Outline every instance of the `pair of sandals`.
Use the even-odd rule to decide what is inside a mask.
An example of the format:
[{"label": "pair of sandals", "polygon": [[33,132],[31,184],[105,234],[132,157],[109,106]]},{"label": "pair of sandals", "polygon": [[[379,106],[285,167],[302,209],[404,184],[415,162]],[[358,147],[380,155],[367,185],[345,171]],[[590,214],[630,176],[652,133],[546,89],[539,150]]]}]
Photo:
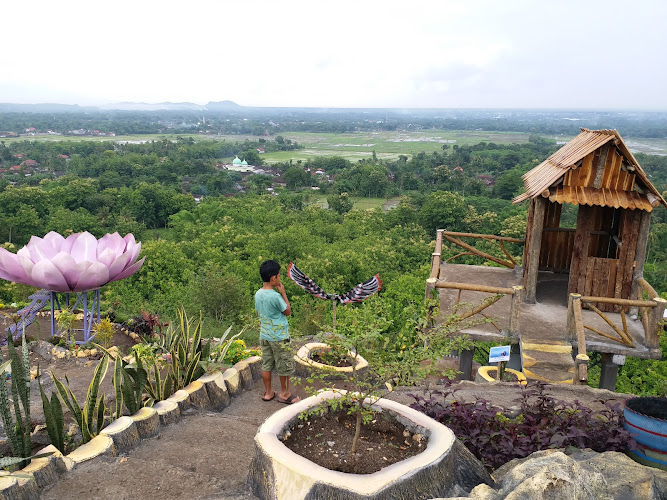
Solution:
[{"label": "pair of sandals", "polygon": [[[299,397],[294,395],[295,394],[291,394],[288,399],[283,399],[279,397],[277,398],[278,402],[285,404],[292,404],[297,402],[300,401]],[[269,398],[262,396],[262,400],[266,402],[271,401],[275,398],[276,398],[277,393],[274,391],[273,395]]]}]

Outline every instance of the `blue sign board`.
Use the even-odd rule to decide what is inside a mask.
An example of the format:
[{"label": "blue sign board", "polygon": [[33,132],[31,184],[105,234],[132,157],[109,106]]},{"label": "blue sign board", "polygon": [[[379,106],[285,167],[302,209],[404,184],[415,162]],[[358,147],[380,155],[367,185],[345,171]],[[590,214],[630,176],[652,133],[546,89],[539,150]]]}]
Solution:
[{"label": "blue sign board", "polygon": [[489,355],[489,363],[496,363],[505,361],[509,361],[510,357],[510,345],[506,346],[491,347]]}]

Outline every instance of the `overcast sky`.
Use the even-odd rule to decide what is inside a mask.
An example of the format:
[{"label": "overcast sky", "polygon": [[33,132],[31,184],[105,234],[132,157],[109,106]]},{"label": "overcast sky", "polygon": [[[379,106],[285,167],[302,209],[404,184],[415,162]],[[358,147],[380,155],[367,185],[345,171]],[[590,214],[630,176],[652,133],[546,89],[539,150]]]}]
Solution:
[{"label": "overcast sky", "polygon": [[667,4],[664,0],[603,1],[593,0],[386,1],[196,0],[115,0],[111,2],[84,0],[3,1],[0,61],[0,102],[32,103],[55,102],[86,105],[120,102],[205,102],[229,100],[245,106],[368,107],[493,107],[630,109],[666,110]]}]

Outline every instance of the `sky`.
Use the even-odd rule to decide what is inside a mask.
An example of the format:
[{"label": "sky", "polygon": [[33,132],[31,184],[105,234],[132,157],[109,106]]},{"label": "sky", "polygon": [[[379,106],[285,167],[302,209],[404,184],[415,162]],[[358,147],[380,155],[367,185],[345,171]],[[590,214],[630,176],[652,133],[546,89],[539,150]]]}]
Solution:
[{"label": "sky", "polygon": [[462,108],[538,108],[667,110],[666,18],[667,4],[664,0],[481,0],[385,1],[365,0],[232,0],[116,0],[107,3],[84,0],[35,0],[5,2],[1,11],[3,48],[0,52],[0,102],[99,105],[121,102],[206,102],[228,100],[244,106],[315,107]]}]

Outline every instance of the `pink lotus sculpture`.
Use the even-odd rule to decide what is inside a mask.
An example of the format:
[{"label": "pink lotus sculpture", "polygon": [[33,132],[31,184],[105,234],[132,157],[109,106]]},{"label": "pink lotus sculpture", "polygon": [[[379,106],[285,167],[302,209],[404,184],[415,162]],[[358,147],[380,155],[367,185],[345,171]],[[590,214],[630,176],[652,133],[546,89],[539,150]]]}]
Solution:
[{"label": "pink lotus sculpture", "polygon": [[32,236],[28,244],[14,254],[4,249],[0,249],[0,278],[56,292],[81,292],[98,289],[109,282],[120,280],[130,276],[140,269],[145,259],[137,260],[141,247],[141,242],[137,243],[131,233],[122,238],[118,233],[108,234],[98,240],[88,232],[72,234],[66,238],[55,232],[50,232],[42,238]]}]

